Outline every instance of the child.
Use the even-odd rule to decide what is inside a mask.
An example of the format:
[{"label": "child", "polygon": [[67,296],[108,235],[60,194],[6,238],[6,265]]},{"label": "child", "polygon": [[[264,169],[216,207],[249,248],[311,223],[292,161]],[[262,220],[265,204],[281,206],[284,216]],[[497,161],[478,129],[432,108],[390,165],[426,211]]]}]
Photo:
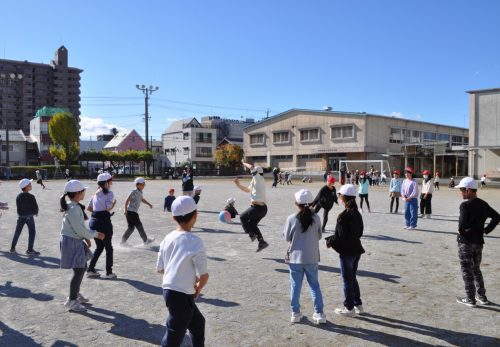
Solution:
[{"label": "child", "polygon": [[205,319],[195,303],[195,299],[199,296],[202,289],[207,283],[209,276],[207,269],[207,258],[203,241],[191,231],[197,220],[197,205],[190,196],[180,196],[172,204],[172,216],[178,228],[168,234],[161,243],[158,255],[156,268],[159,273],[163,274],[163,296],[168,310],[167,327],[161,346],[180,346],[188,328],[192,338],[193,346],[204,346],[205,326]]},{"label": "child", "polygon": [[432,207],[431,203],[432,199],[432,194],[434,189],[432,183],[429,170],[424,170],[423,173],[422,189],[420,197],[420,208],[421,218],[431,218],[432,211]]},{"label": "child", "polygon": [[359,187],[360,207],[362,212],[363,210],[363,200],[365,200],[369,212],[371,213],[371,211],[368,199],[368,195],[369,185],[370,183],[366,176],[366,172],[361,170],[359,178]]},{"label": "child", "polygon": [[164,211],[166,210],[169,212],[171,212],[171,206],[176,197],[174,196],[175,191],[172,187],[170,190],[169,188],[168,195],[165,197],[164,202]]},{"label": "child", "polygon": [[198,202],[199,202],[202,189],[200,186],[195,186],[194,189],[194,194],[193,198],[196,204],[198,204]]},{"label": "child", "polygon": [[480,189],[481,189],[486,186],[486,174],[483,174],[483,175],[480,180],[481,181],[481,185]]},{"label": "child", "polygon": [[96,264],[103,250],[106,249],[106,279],[113,279],[117,277],[112,271],[113,261],[113,249],[112,244],[113,226],[111,222],[111,212],[116,203],[113,192],[110,189],[112,182],[112,176],[107,172],[98,175],[97,182],[99,187],[87,206],[87,208],[92,214],[89,224],[90,229],[99,231],[105,234],[105,238],[102,240],[95,238],[96,245],[96,249],[87,271],[87,277],[91,278],[100,277],[100,274],[95,269]]},{"label": "child", "polygon": [[18,186],[22,191],[16,198],[16,202],[18,217],[17,223],[15,231],[10,250],[11,253],[16,253],[16,246],[20,235],[25,224],[28,226],[29,237],[28,240],[28,247],[26,254],[30,256],[37,256],[41,254],[33,249],[36,233],[34,217],[38,215],[39,210],[36,198],[28,192],[32,190],[32,180],[24,178],[19,181]]},{"label": "child", "polygon": [[8,207],[8,203],[2,202],[0,202],[0,216],[1,218],[2,214],[1,210],[6,210],[10,209]]},{"label": "child", "polygon": [[401,194],[405,202],[405,225],[404,229],[412,230],[416,229],[417,225],[418,215],[418,202],[417,198],[419,195],[418,185],[416,181],[413,177],[414,175],[414,171],[412,167],[408,167],[404,170],[406,179],[402,183],[401,190]]},{"label": "child", "polygon": [[128,197],[125,203],[125,214],[128,226],[127,230],[125,232],[122,236],[121,245],[127,245],[127,241],[130,236],[136,227],[145,245],[152,243],[154,240],[154,238],[148,238],[144,230],[143,225],[139,217],[138,210],[140,206],[141,202],[143,202],[151,208],[153,207],[147,200],[143,198],[143,190],[145,186],[145,179],[141,177],[135,178],[136,189],[131,192]]},{"label": "child", "polygon": [[437,190],[439,190],[439,183],[440,179],[439,172],[437,172],[435,173],[434,182],[434,188]]},{"label": "child", "polygon": [[37,182],[37,184],[40,184],[44,190],[46,188],[44,184],[43,183],[43,179],[42,175],[39,170],[37,170],[35,171]]},{"label": "child", "polygon": [[354,185],[346,184],[340,188],[339,196],[346,209],[338,215],[337,222],[334,235],[327,238],[327,247],[332,248],[339,253],[340,266],[343,283],[345,300],[343,308],[336,308],[334,312],[339,315],[350,317],[364,313],[359,286],[356,276],[361,255],[365,253],[360,240],[363,234],[364,227],[362,217],[358,210],[356,203],[356,189]]},{"label": "child", "polygon": [[454,188],[455,186],[455,182],[453,177],[451,177],[450,180],[448,187],[450,188]]},{"label": "child", "polygon": [[223,210],[226,211],[228,211],[230,214],[232,219],[234,219],[238,213],[234,206],[236,201],[234,198],[230,198],[226,200],[226,205]]},{"label": "child", "polygon": [[302,315],[300,308],[300,294],[304,275],[305,275],[310,289],[315,311],[312,317],[313,321],[317,324],[326,323],[326,316],[323,311],[324,306],[320,287],[318,279],[318,265],[320,258],[319,245],[322,235],[321,222],[319,217],[311,211],[310,205],[313,201],[313,194],[305,188],[295,193],[295,204],[300,212],[290,215],[287,219],[283,232],[284,239],[289,242],[287,253],[291,285],[291,310],[292,308],[291,322],[294,323],[301,321]]},{"label": "child", "polygon": [[321,188],[316,197],[310,205],[314,208],[314,213],[318,213],[321,208],[324,210],[323,217],[322,231],[324,232],[328,221],[328,216],[330,211],[336,202],[338,205],[338,200],[335,187],[335,178],[330,175],[327,178],[327,184]]},{"label": "child", "polygon": [[399,203],[399,199],[401,196],[401,181],[399,178],[400,174],[400,170],[394,170],[393,173],[393,177],[390,182],[390,190],[389,188],[391,200],[390,207],[390,213],[392,213],[393,209],[394,202],[396,203],[395,212],[393,213],[398,214]]},{"label": "child", "polygon": [[[84,200],[86,187],[78,180],[69,180],[65,186],[64,194],[60,199],[61,212],[64,212],[61,230],[60,247],[61,254],[60,269],[73,269],[73,276],[70,283],[70,288],[68,300],[63,305],[70,311],[80,312],[87,310],[82,304],[90,301],[80,293],[80,286],[86,270],[86,248],[90,246],[90,238],[96,238],[102,240],[106,236],[102,233],[89,230],[86,226],[84,220],[84,215],[79,201]],[[70,200],[69,205],[66,200],[67,196]]]}]

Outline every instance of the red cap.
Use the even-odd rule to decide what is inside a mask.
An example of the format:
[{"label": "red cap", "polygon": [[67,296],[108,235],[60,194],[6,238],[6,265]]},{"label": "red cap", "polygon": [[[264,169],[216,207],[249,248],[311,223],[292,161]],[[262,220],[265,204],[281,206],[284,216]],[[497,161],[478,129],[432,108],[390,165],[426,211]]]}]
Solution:
[{"label": "red cap", "polygon": [[327,183],[333,183],[334,185],[335,181],[335,178],[333,176],[329,175],[328,175],[327,179]]},{"label": "red cap", "polygon": [[172,188],[171,187],[168,191],[170,194],[170,192],[174,192],[176,191]]},{"label": "red cap", "polygon": [[413,168],[409,167],[406,167],[404,171],[407,172],[412,173],[410,174],[414,174],[414,172]]},{"label": "red cap", "polygon": [[428,170],[424,170],[423,173],[423,175],[430,175],[430,171]]},{"label": "red cap", "polygon": [[393,173],[394,174],[400,175],[400,171],[398,170],[394,170]]},{"label": "red cap", "polygon": [[361,170],[360,175],[366,175],[366,171],[362,171]]}]

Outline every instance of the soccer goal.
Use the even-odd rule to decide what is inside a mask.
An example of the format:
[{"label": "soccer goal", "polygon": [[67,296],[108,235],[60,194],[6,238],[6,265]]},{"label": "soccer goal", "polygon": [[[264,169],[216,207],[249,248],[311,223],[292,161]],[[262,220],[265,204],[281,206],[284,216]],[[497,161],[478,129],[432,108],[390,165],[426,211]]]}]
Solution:
[{"label": "soccer goal", "polygon": [[341,171],[345,166],[346,174],[349,170],[353,179],[354,175],[357,169],[359,172],[364,171],[368,174],[373,165],[374,170],[378,171],[380,174],[384,173],[389,179],[391,176],[391,172],[390,165],[388,160],[339,160],[339,170],[337,171],[339,183],[341,179]]}]

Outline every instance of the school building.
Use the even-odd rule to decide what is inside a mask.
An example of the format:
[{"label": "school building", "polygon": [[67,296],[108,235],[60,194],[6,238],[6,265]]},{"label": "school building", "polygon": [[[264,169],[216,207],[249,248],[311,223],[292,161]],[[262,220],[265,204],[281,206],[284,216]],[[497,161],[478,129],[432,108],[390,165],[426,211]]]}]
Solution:
[{"label": "school building", "polygon": [[295,171],[312,171],[339,170],[339,160],[387,160],[393,170],[411,166],[419,173],[425,169],[440,172],[442,177],[453,176],[462,176],[467,174],[467,148],[469,138],[468,129],[458,127],[361,112],[341,112],[328,109],[321,110],[292,109],[255,123],[244,129],[243,146],[247,160],[261,166],[286,168]]}]

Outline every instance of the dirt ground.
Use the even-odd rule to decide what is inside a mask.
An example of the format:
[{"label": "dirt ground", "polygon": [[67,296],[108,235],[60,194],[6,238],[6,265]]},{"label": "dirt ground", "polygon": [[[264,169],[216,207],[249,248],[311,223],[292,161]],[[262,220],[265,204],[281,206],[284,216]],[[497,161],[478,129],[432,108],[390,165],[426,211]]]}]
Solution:
[{"label": "dirt ground", "polygon": [[[229,179],[195,180],[203,189],[199,207],[200,214],[194,230],[204,241],[209,257],[210,280],[197,304],[206,319],[206,346],[218,346],[500,346],[500,231],[499,227],[485,239],[482,268],[490,305],[470,308],[457,304],[454,297],[464,294],[457,253],[456,235],[460,194],[445,187],[434,194],[432,219],[419,220],[418,230],[404,231],[403,205],[397,215],[389,214],[388,186],[372,187],[369,197],[373,213],[363,213],[365,232],[362,242],[366,252],[361,258],[358,277],[366,314],[355,318],[342,318],[332,312],[344,302],[337,254],[321,243],[320,281],[328,324],[315,326],[310,319],[313,309],[307,283],[303,285],[301,305],[306,318],[299,324],[290,324],[289,274],[283,258],[287,245],[282,236],[282,228],[287,216],[295,212],[293,193],[305,186],[315,194],[323,183],[297,183],[272,189],[268,180],[268,215],[262,220],[261,229],[270,246],[259,254],[255,252],[257,246],[242,231],[238,217],[233,225],[218,222],[218,214],[228,197],[236,197],[236,208],[241,212],[249,206],[249,195],[237,189]],[[118,276],[116,280],[83,279],[82,293],[90,298],[92,304],[86,313],[68,313],[62,305],[68,294],[71,271],[59,269],[59,239],[61,220],[58,203],[65,181],[46,181],[46,190],[35,184],[33,191],[41,210],[36,220],[37,233],[35,248],[42,254],[34,259],[25,256],[28,235],[26,227],[17,245],[18,255],[10,255],[9,250],[16,221],[15,197],[18,192],[17,182],[3,182],[0,187],[0,201],[7,201],[11,208],[0,220],[0,346],[139,346],[158,345],[164,333],[166,310],[161,293],[161,276],[154,271],[159,243],[175,227],[170,214],[163,212],[163,199],[170,186],[180,192],[180,181],[153,180],[147,183],[143,196],[155,206],[152,210],[143,204],[139,212],[148,236],[157,238],[151,246],[143,246],[136,231],[130,238],[131,248],[120,247],[119,241],[126,228],[123,206],[128,193],[134,187],[132,182],[115,182],[113,188],[118,202],[114,218],[114,271]],[[483,189],[478,195],[496,209],[500,210],[500,189]],[[325,237],[332,233],[340,208],[335,206],[331,212]],[[89,187],[86,202],[96,186],[94,182],[84,181]],[[104,270],[104,254],[96,266]]]}]

